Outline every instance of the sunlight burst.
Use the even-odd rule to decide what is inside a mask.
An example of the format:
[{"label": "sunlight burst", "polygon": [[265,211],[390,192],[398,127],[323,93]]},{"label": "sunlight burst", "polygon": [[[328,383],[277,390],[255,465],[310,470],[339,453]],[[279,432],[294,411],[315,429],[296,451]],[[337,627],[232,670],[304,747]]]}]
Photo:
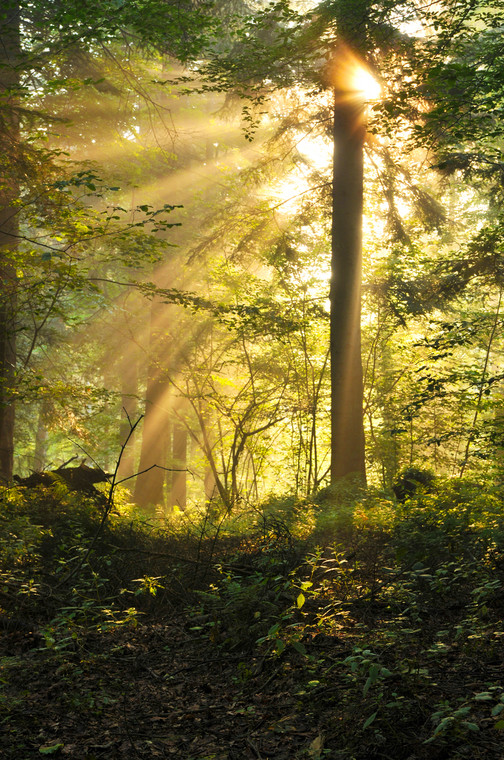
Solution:
[{"label": "sunlight burst", "polygon": [[335,90],[339,99],[347,100],[358,100],[364,102],[376,100],[380,97],[382,88],[380,84],[374,77],[366,63],[345,45],[341,45],[335,52],[328,66],[327,75],[328,81]]},{"label": "sunlight burst", "polygon": [[362,96],[364,100],[369,101],[376,100],[380,97],[381,91],[381,86],[366,68],[359,66],[354,71],[351,78],[351,89]]}]

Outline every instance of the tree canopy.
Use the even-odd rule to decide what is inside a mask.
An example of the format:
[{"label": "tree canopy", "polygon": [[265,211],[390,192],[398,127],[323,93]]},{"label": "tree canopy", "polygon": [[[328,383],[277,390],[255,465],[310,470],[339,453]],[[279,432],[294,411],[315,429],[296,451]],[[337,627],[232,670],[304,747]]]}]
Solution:
[{"label": "tree canopy", "polygon": [[[286,488],[294,462],[296,489],[307,492],[356,472],[388,487],[402,465],[442,463],[453,474],[491,458],[498,470],[500,277],[502,161],[502,10],[489,4],[458,2],[423,8],[414,3],[326,2],[308,7],[281,2],[254,8],[223,3],[179,6],[157,2],[7,4],[3,12],[2,111],[3,168],[2,457],[4,479],[57,461],[65,430],[74,430],[77,444],[106,464],[139,414],[146,416],[126,454],[128,477],[141,469],[134,496],[142,504],[169,504],[174,479],[186,478],[182,500],[217,496],[227,507],[270,490],[278,476]],[[359,71],[380,85],[380,94],[369,99],[358,79]],[[101,426],[116,431],[105,443]],[[60,456],[74,453],[68,442]]]}]

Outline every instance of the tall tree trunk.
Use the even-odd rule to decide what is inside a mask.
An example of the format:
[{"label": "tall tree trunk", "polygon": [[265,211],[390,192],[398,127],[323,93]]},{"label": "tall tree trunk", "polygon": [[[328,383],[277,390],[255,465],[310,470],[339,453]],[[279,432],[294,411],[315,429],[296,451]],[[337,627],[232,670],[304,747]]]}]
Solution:
[{"label": "tall tree trunk", "polygon": [[173,503],[172,498],[173,479],[174,473],[172,472],[173,442],[173,421],[170,415],[166,419],[164,429],[165,453],[166,457],[165,464],[168,466],[164,473],[164,485],[167,496],[166,502],[167,504],[167,512],[172,512]]},{"label": "tall tree trunk", "polygon": [[167,368],[169,352],[166,338],[163,328],[163,319],[166,308],[164,304],[154,301],[151,308],[150,351],[146,392],[145,413],[143,423],[142,442],[139,467],[139,475],[136,480],[134,495],[135,502],[145,509],[154,512],[155,505],[164,506],[164,485],[167,456],[170,385]]},{"label": "tall tree trunk", "polygon": [[140,460],[134,494],[134,499],[137,504],[145,509],[153,511],[155,506],[164,506],[164,493],[165,469],[167,458],[168,415],[167,402],[169,387],[168,381],[161,369],[151,367],[151,371],[147,383],[145,412],[143,423],[142,442]]},{"label": "tall tree trunk", "polygon": [[18,184],[19,123],[16,108],[16,90],[19,84],[19,76],[16,66],[20,59],[19,12],[18,3],[12,0],[4,0],[3,7],[0,11],[0,155],[1,159],[0,180],[0,480],[8,481],[12,478],[14,455],[14,432],[15,410],[13,398],[15,379],[16,355],[15,325],[17,284],[16,279],[16,270],[12,255],[16,248],[16,241],[19,230],[18,213],[15,202],[19,195]]},{"label": "tall tree trunk", "polygon": [[[365,480],[365,448],[363,414],[363,375],[362,371],[360,314],[361,310],[363,177],[363,150],[365,134],[364,101],[347,90],[343,81],[335,88],[333,139],[334,143],[331,278],[330,301],[331,417],[331,483],[350,473],[357,473]],[[345,51],[343,47],[335,62],[336,71],[343,72],[347,64]]]}]

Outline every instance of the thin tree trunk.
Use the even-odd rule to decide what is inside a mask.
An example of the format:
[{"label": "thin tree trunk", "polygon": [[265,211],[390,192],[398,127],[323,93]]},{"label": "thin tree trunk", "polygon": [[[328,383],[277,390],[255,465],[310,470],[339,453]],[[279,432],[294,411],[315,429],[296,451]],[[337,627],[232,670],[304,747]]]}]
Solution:
[{"label": "thin tree trunk", "polygon": [[47,444],[48,436],[47,423],[50,406],[46,398],[43,398],[39,408],[39,410],[35,440],[35,445],[33,459],[33,469],[36,471],[42,471],[46,465],[47,453]]},{"label": "thin tree trunk", "polygon": [[167,507],[167,511],[171,512],[173,505],[172,499],[173,477],[174,474],[171,469],[174,466],[171,464],[173,453],[173,420],[169,417],[167,417],[164,429],[164,437],[166,461],[167,468],[164,473],[164,482],[165,492],[167,496],[166,501]]},{"label": "thin tree trunk", "polygon": [[499,322],[503,295],[503,288],[499,292],[499,297],[494,320],[487,345],[484,364],[479,385],[477,401],[476,406],[465,449],[463,460],[460,467],[459,476],[461,479],[465,472],[469,459],[471,445],[476,435],[476,426],[481,410],[484,390],[493,342]]},{"label": "thin tree trunk", "polygon": [[157,373],[153,373],[149,378],[147,387],[145,413],[143,423],[142,443],[139,467],[139,474],[136,480],[134,499],[139,506],[152,511],[156,505],[164,506],[164,485],[167,454],[168,411],[165,406],[167,394],[169,389],[168,381]]},{"label": "thin tree trunk", "polygon": [[2,164],[0,171],[0,480],[8,481],[12,478],[14,458],[14,434],[15,408],[13,398],[16,362],[16,331],[15,327],[17,286],[15,265],[11,255],[16,250],[16,241],[19,230],[18,213],[14,203],[19,195],[17,166],[19,147],[19,126],[16,108],[16,90],[19,84],[19,76],[16,68],[20,55],[20,42],[19,31],[20,19],[18,2],[11,0],[4,0],[3,8],[0,12],[0,93],[2,104],[0,115],[0,156]]},{"label": "thin tree trunk", "polygon": [[118,474],[119,479],[131,477],[135,472],[135,435],[130,436],[132,424],[134,425],[138,417],[138,368],[137,357],[131,352],[125,358],[121,364],[120,368],[121,374],[121,406],[122,412],[119,435],[121,447],[127,441],[127,445],[123,453],[119,467]]},{"label": "thin tree trunk", "polygon": [[216,481],[212,470],[209,466],[205,470],[204,480],[205,500],[210,503],[215,497],[217,492]]},{"label": "thin tree trunk", "polygon": [[185,469],[187,465],[188,432],[184,424],[180,422],[175,422],[173,430],[172,465],[174,469],[172,473],[172,481],[171,502],[172,506],[177,506],[180,510],[185,510],[187,502],[187,473]]}]

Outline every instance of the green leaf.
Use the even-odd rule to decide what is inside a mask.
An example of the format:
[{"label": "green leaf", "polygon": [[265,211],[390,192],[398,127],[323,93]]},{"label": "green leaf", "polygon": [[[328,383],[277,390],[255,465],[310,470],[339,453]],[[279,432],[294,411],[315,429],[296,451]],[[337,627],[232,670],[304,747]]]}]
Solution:
[{"label": "green leaf", "polygon": [[323,747],[324,742],[323,737],[320,733],[310,744],[308,749],[308,753],[310,757],[314,760],[319,760]]},{"label": "green leaf", "polygon": [[374,663],[370,665],[369,670],[369,676],[372,680],[374,682],[376,681],[382,669],[380,665],[375,663]]},{"label": "green leaf", "polygon": [[371,715],[366,720],[363,725],[363,730],[367,729],[374,721],[377,715],[378,710]]},{"label": "green leaf", "polygon": [[433,734],[433,737],[437,735],[445,729],[447,728],[447,726],[454,722],[454,718],[451,716],[445,716],[440,722],[436,728]]},{"label": "green leaf", "polygon": [[277,639],[275,643],[275,650],[277,654],[281,654],[284,650],[286,645],[284,641],[280,639]]},{"label": "green leaf", "polygon": [[297,641],[293,641],[292,643],[292,647],[301,654],[306,655],[306,649],[304,645],[301,642]]},{"label": "green leaf", "polygon": [[57,752],[64,747],[64,743],[59,743],[52,745],[43,747],[39,747],[39,753],[45,755],[53,754]]}]

